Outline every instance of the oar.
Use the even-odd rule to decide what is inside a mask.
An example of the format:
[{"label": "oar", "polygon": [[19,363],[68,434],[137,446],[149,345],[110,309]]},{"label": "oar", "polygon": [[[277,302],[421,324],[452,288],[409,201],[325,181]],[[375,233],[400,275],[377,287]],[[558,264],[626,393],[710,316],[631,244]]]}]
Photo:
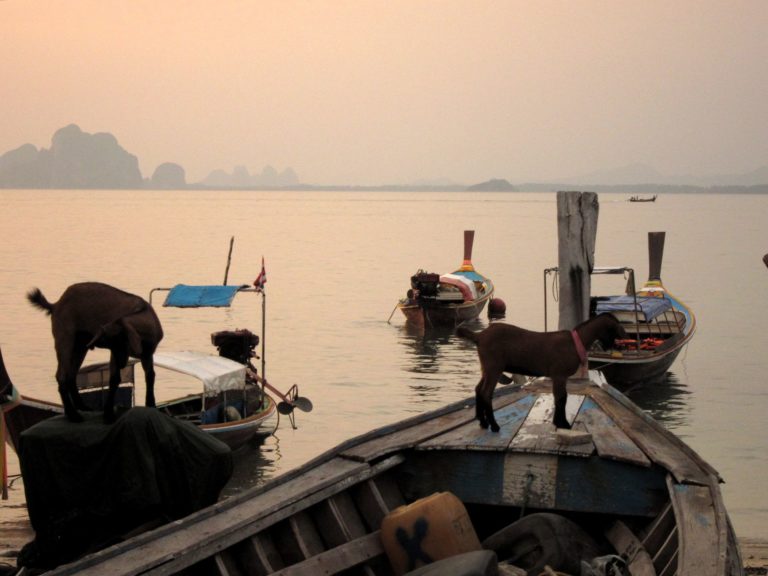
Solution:
[{"label": "oar", "polygon": [[389,319],[388,317],[387,323],[390,323],[390,321],[392,317],[397,309],[399,305],[399,302],[398,305],[397,303],[393,309],[392,314],[391,312]]}]

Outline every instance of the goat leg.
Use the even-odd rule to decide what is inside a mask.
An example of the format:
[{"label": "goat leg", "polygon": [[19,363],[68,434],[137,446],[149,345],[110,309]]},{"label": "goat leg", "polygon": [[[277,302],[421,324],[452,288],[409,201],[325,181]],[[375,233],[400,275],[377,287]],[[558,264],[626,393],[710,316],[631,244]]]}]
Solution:
[{"label": "goat leg", "polygon": [[145,404],[146,407],[155,407],[156,403],[154,394],[155,374],[153,358],[153,352],[144,352],[141,357],[142,368],[145,374],[146,391]]},{"label": "goat leg", "polygon": [[71,422],[82,422],[84,419],[78,410],[73,401],[72,395],[70,393],[70,389],[66,382],[61,382],[58,386],[59,391],[66,415]]},{"label": "goat leg", "polygon": [[556,428],[570,429],[571,426],[566,417],[567,391],[566,385],[567,381],[567,378],[563,379],[553,379],[553,392],[555,403],[553,422]]},{"label": "goat leg", "polygon": [[482,396],[480,391],[480,387],[483,380],[481,380],[476,389],[476,418],[479,422],[481,428],[487,429],[489,425],[487,420],[485,416],[485,408]]}]

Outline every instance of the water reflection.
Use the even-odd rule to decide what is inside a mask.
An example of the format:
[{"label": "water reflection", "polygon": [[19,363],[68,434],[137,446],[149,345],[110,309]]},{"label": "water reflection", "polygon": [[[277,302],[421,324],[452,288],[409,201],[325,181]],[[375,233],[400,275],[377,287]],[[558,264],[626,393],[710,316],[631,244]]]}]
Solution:
[{"label": "water reflection", "polygon": [[405,324],[400,330],[399,343],[404,349],[401,359],[401,368],[408,376],[408,386],[417,401],[435,401],[448,402],[471,395],[479,373],[476,352],[474,346],[457,336],[454,327],[435,327],[425,330]]},{"label": "water reflection", "polygon": [[234,465],[232,476],[221,492],[220,499],[224,499],[254,487],[262,485],[278,474],[278,463],[280,459],[279,438],[274,435],[265,437],[255,438],[252,442],[232,452]]},{"label": "water reflection", "polygon": [[408,324],[404,324],[399,342],[406,347],[406,362],[404,368],[407,371],[419,374],[430,374],[439,372],[441,358],[446,356],[445,346],[448,346],[455,337],[455,330],[451,327],[424,329]]},{"label": "water reflection", "polygon": [[667,372],[665,379],[659,383],[644,385],[638,385],[625,392],[631,400],[655,419],[664,424],[667,428],[674,429],[685,427],[689,424],[690,413],[687,398],[691,393],[688,389],[687,384],[683,382],[672,372]]}]

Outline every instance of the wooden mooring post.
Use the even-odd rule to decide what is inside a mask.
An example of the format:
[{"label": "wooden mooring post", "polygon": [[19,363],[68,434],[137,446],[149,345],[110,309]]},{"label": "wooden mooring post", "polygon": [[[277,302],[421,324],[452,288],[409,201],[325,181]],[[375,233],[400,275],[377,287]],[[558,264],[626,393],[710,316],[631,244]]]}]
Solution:
[{"label": "wooden mooring post", "polygon": [[559,301],[559,319],[558,326],[560,330],[570,330],[578,324],[588,319],[591,290],[591,273],[594,267],[594,258],[599,205],[596,192],[561,191],[557,193],[558,237]]}]

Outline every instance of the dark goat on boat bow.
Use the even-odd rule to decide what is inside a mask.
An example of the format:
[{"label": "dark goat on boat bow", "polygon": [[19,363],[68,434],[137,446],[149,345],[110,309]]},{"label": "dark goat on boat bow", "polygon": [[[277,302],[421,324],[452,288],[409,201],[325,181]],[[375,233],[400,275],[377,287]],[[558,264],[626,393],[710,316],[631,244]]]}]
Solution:
[{"label": "dark goat on boat bow", "polygon": [[612,314],[604,313],[580,324],[573,329],[551,332],[535,332],[504,323],[493,323],[481,332],[474,332],[464,326],[458,327],[457,334],[476,343],[481,367],[481,378],[476,388],[476,416],[482,427],[498,432],[500,428],[494,417],[492,402],[494,389],[504,371],[527,376],[544,376],[552,378],[555,403],[553,422],[557,428],[570,428],[565,412],[567,396],[567,379],[576,372],[579,367],[587,362],[586,352],[596,340],[600,340],[605,349],[612,347],[615,339],[627,337],[623,328]]},{"label": "dark goat on boat bow", "polygon": [[146,386],[146,406],[155,407],[154,388],[155,377],[153,355],[163,336],[161,324],[151,305],[140,297],[99,282],[85,282],[69,286],[56,303],[50,304],[37,287],[28,293],[27,298],[35,306],[47,312],[51,317],[53,335],[58,364],[56,378],[65,413],[70,420],[75,422],[82,421],[82,415],[78,411],[86,408],[79,394],[76,382],[78,372],[89,349],[96,347],[109,349],[111,353],[109,390],[104,406],[104,419],[108,422],[114,421],[114,400],[120,381],[120,370],[126,367],[129,356],[139,358],[145,374]]}]

